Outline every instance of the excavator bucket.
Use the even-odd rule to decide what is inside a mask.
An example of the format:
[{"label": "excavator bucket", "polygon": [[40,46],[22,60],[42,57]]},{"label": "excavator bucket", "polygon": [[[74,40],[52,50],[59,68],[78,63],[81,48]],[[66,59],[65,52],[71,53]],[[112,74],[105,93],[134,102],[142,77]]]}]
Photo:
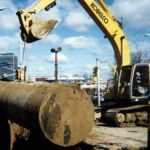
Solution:
[{"label": "excavator bucket", "polygon": [[56,20],[48,20],[46,21],[41,19],[37,17],[33,17],[33,16],[29,14],[19,13],[21,12],[17,13],[18,17],[19,17],[21,33],[21,37],[23,41],[27,43],[31,43],[33,42],[41,39],[48,35],[54,28],[57,25],[58,21]]},{"label": "excavator bucket", "polygon": [[51,20],[45,21],[40,19],[36,17],[33,17],[32,20],[32,26],[30,27],[30,31],[28,36],[27,34],[24,40],[23,38],[24,42],[26,39],[26,42],[33,42],[37,40],[41,39],[48,35],[54,28],[56,25],[58,21],[56,20]]},{"label": "excavator bucket", "polygon": [[21,33],[22,40],[28,43],[30,43],[41,39],[48,35],[54,28],[56,25],[58,21],[56,20],[51,20],[45,21],[40,19],[36,17],[33,17],[32,20],[32,24],[29,28],[29,30],[28,34],[22,30]]}]

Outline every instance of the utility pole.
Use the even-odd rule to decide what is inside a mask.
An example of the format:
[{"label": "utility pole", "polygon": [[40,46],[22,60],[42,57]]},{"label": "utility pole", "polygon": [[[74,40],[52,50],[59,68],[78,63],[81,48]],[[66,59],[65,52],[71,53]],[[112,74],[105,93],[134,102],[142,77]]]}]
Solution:
[{"label": "utility pole", "polygon": [[98,101],[98,106],[101,106],[101,102],[100,91],[100,68],[99,70],[100,66],[100,60],[98,59],[96,59],[97,65],[97,87]]},{"label": "utility pole", "polygon": [[55,49],[53,47],[51,50],[52,53],[55,53],[55,74],[54,72],[55,76],[55,82],[59,81],[58,80],[58,60],[57,56],[58,52],[62,51],[62,49],[63,48],[59,47]]}]

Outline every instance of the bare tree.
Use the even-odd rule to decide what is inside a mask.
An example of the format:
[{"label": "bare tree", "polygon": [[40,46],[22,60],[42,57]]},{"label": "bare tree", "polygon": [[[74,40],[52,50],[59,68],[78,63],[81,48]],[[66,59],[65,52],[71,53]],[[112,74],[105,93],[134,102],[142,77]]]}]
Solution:
[{"label": "bare tree", "polygon": [[150,63],[150,51],[144,50],[138,50],[140,51],[132,52],[131,55],[131,62],[132,64],[139,63]]}]

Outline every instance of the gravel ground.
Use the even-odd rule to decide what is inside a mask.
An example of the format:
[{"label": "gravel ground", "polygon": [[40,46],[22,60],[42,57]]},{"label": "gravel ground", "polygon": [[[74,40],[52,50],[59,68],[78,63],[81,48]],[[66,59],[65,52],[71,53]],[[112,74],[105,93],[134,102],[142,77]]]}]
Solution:
[{"label": "gravel ground", "polygon": [[130,150],[137,149],[146,149],[147,145],[147,128],[145,127],[131,127],[126,128],[110,127],[106,126],[103,124],[98,124],[93,126],[93,129],[87,138],[85,142],[90,145],[92,145],[96,148],[94,149],[112,149],[116,150],[121,149],[132,149]]}]

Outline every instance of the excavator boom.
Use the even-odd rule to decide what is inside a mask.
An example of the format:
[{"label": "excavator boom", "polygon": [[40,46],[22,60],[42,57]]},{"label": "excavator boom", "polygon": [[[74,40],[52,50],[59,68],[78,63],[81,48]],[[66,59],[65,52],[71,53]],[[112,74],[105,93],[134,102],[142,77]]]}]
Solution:
[{"label": "excavator boom", "polygon": [[115,52],[115,55],[117,63],[118,68],[120,71],[121,66],[129,65],[130,63],[130,52],[128,42],[126,37],[124,33],[119,25],[117,21],[111,14],[109,10],[105,4],[102,0],[98,0],[98,2],[97,2],[94,0],[79,0],[80,3],[84,8],[87,12],[97,24],[100,28],[111,43]]}]

